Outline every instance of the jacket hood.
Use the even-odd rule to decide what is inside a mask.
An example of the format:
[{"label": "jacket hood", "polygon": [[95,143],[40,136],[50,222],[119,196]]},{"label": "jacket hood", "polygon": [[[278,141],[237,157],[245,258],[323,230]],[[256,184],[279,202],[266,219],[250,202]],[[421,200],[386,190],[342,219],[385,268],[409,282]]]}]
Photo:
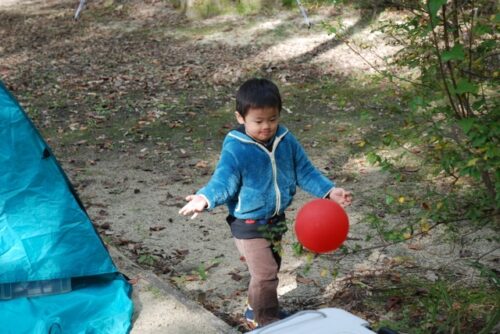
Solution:
[{"label": "jacket hood", "polygon": [[[251,137],[246,134],[241,132],[237,130],[232,130],[228,133],[228,137],[234,138],[242,142],[247,142],[256,143],[256,141]],[[286,135],[289,131],[286,127],[279,125],[275,136],[275,140],[277,139],[278,141]]]}]

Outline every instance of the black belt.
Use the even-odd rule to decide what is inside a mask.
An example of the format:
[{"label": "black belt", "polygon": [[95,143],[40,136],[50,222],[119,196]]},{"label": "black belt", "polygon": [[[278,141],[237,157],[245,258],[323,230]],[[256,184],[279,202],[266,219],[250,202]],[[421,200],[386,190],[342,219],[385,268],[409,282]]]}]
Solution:
[{"label": "black belt", "polygon": [[285,219],[285,215],[286,214],[282,213],[281,214],[273,216],[269,218],[265,219],[243,219],[237,218],[231,215],[227,216],[228,221],[232,222],[237,221],[247,224],[251,225],[254,224],[259,225],[263,225],[274,224],[280,221],[284,221]]},{"label": "black belt", "polygon": [[263,225],[274,224],[280,221],[283,221],[285,217],[285,215],[283,212],[282,214],[273,216],[273,217],[266,219],[240,219],[238,220],[244,221],[245,224],[252,224]]},{"label": "black belt", "polygon": [[239,239],[244,239],[261,238],[265,237],[266,230],[275,226],[280,230],[275,231],[276,235],[275,238],[279,238],[281,234],[286,233],[286,225],[284,229],[278,222],[285,222],[285,215],[283,212],[282,214],[271,217],[267,219],[239,219],[231,215],[229,215],[226,219],[231,229],[233,236]]}]

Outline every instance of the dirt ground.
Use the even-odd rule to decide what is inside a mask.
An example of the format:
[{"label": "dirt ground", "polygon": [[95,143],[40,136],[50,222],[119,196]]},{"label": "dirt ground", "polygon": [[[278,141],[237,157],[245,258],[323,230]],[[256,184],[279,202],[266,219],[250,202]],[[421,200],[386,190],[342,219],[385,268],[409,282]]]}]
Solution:
[{"label": "dirt ground", "polygon": [[[184,202],[184,196],[193,192],[208,180],[208,175],[201,175],[189,183],[172,181],[167,172],[159,168],[154,170],[144,167],[144,162],[126,155],[109,159],[103,159],[82,168],[83,173],[73,176],[90,214],[106,241],[119,245],[122,250],[145,268],[153,268],[158,275],[168,281],[172,282],[189,296],[226,321],[242,330],[239,326],[246,299],[246,290],[249,280],[249,275],[237,252],[225,221],[226,212],[223,207],[204,214],[193,220],[179,216],[177,212]],[[481,233],[476,233],[465,239],[463,248],[448,244],[443,244],[437,231],[435,238],[428,237],[399,246],[383,248],[379,244],[359,241],[369,232],[369,228],[360,222],[363,212],[363,199],[357,199],[347,211],[350,218],[350,240],[346,243],[361,242],[366,249],[375,245],[374,249],[355,255],[344,256],[338,252],[318,256],[312,259],[305,256],[295,256],[292,245],[296,240],[292,232],[288,232],[284,240],[284,260],[280,276],[279,296],[283,307],[290,311],[323,307],[341,307],[373,321],[379,321],[385,315],[368,313],[359,308],[360,300],[369,289],[358,288],[381,280],[383,285],[398,278],[399,273],[412,274],[432,282],[437,281],[442,273],[451,271],[457,273],[457,279],[464,283],[479,279],[475,271],[463,266],[469,257],[486,252],[488,248],[472,240]],[[375,173],[362,178],[360,182],[346,184],[347,188],[358,194],[364,191],[367,183],[372,187],[384,184],[384,178]],[[292,222],[298,208],[312,198],[307,194],[300,192],[287,214]],[[321,165],[321,159],[315,159],[317,164]],[[187,166],[195,164],[186,161]],[[464,257],[464,249],[469,253]]]},{"label": "dirt ground", "polygon": [[[359,140],[356,132],[341,134],[344,138],[332,140],[326,145],[314,136],[328,135],[341,125],[336,121],[357,113],[353,106],[331,99],[325,106],[332,115],[322,114],[317,124],[306,110],[286,102],[294,93],[290,87],[301,87],[319,76],[332,78],[355,77],[372,73],[372,68],[347,46],[328,34],[319,23],[342,15],[344,24],[354,39],[371,46],[363,51],[364,58],[373,64],[397,50],[384,42],[384,37],[359,20],[359,13],[339,13],[332,9],[310,13],[315,25],[310,29],[305,28],[299,12],[251,16],[252,25],[235,17],[188,21],[163,1],[97,1],[89,3],[78,22],[71,20],[77,1],[8,1],[0,4],[0,72],[2,79],[19,99],[54,149],[105,242],[114,244],[138,264],[153,271],[230,324],[244,331],[240,326],[249,276],[237,252],[225,221],[226,210],[222,206],[193,220],[177,215],[185,196],[194,192],[208,180],[215,164],[224,133],[235,124],[231,117],[234,91],[239,82],[253,75],[271,75],[286,92],[283,123],[297,132],[317,167],[354,194],[354,203],[348,210],[351,227],[347,245],[358,245],[365,251],[348,255],[339,252],[313,257],[293,253],[294,235],[288,231],[284,241],[284,261],[280,277],[279,293],[283,307],[291,311],[328,306],[344,308],[373,322],[392,317],[391,311],[369,312],[361,308],[362,300],[377,284],[389,284],[401,273],[414,275],[430,282],[437,281],[443,271],[456,273],[457,281],[472,281],[479,278],[478,272],[463,264],[468,260],[489,252],[492,246],[479,243],[477,237],[489,231],[471,231],[459,244],[442,242],[445,230],[435,229],[432,235],[388,247],[375,240],[365,240],[370,228],[362,222],[369,204],[390,181],[387,175],[368,164],[363,156],[347,154],[346,145]],[[312,197],[300,192],[287,213],[291,228],[297,209]],[[156,133],[162,129],[181,132],[167,138]],[[498,261],[498,250],[485,256],[484,261]],[[327,129],[324,133],[312,131],[322,126]],[[402,215],[393,218],[396,222],[407,218]],[[297,98],[307,100],[307,93]],[[214,111],[224,109],[221,116]]]}]

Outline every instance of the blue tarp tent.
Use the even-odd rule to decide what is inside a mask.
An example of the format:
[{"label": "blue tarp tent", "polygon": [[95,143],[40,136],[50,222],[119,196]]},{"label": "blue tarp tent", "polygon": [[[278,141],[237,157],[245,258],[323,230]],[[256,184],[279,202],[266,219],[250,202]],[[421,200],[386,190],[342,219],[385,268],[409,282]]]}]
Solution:
[{"label": "blue tarp tent", "polygon": [[16,100],[0,81],[0,333],[18,333],[60,333],[126,333],[130,332],[133,307],[131,296],[131,287],[125,278],[118,271],[70,183],[48,146]]}]

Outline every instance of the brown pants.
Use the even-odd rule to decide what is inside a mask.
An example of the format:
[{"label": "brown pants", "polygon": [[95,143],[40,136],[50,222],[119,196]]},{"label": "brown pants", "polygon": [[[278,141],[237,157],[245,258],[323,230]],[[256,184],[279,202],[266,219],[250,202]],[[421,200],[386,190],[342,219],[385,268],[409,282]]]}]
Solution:
[{"label": "brown pants", "polygon": [[254,311],[255,319],[260,326],[279,320],[278,315],[279,307],[277,294],[278,280],[278,273],[281,262],[281,258],[278,253],[274,251],[271,243],[267,240],[263,238],[251,239],[239,239],[235,238],[236,245],[241,255],[245,258],[251,277],[248,289],[248,300],[250,305]]}]

